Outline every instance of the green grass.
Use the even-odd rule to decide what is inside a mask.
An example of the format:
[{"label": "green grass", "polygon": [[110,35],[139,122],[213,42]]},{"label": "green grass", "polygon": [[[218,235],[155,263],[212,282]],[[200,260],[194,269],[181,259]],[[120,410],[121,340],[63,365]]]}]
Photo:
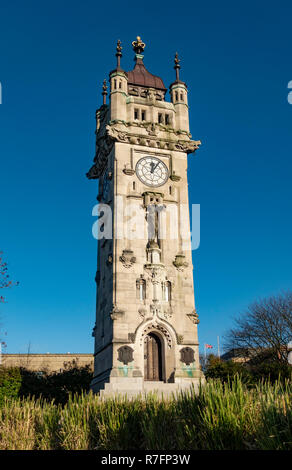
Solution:
[{"label": "green grass", "polygon": [[194,449],[217,450],[251,450],[255,449],[268,450],[292,450],[292,388],[291,381],[271,383],[263,381],[250,390],[237,376],[232,381],[223,384],[219,381],[211,380],[195,395],[194,391],[180,393],[176,399],[159,399],[152,394],[144,400],[111,399],[103,400],[91,393],[72,396],[63,407],[54,403],[32,398],[20,399],[5,399],[0,409],[0,449],[41,449],[45,450],[54,449],[76,450],[89,449],[120,450],[142,449],[151,450],[189,450]]}]

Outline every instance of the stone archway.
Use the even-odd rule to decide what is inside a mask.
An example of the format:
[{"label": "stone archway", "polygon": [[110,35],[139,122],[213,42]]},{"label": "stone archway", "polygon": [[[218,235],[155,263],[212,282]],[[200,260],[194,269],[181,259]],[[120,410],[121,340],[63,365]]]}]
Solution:
[{"label": "stone archway", "polygon": [[163,359],[162,355],[163,353],[163,349],[161,341],[158,335],[153,332],[149,332],[144,338],[144,381],[163,381]]},{"label": "stone archway", "polygon": [[176,352],[177,338],[176,333],[172,325],[165,321],[159,318],[154,318],[141,323],[137,328],[135,332],[135,342],[137,346],[136,360],[144,376],[145,372],[145,359],[144,355],[145,345],[144,341],[146,336],[151,333],[156,335],[159,338],[161,346],[162,370],[162,381],[166,383],[170,383],[174,382],[174,377],[176,365]]}]

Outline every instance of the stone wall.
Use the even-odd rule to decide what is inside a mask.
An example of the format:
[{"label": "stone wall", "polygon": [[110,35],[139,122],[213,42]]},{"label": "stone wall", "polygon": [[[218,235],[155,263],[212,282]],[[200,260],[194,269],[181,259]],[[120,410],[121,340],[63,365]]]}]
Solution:
[{"label": "stone wall", "polygon": [[48,353],[46,354],[2,354],[2,360],[0,364],[5,367],[23,367],[29,370],[38,371],[59,372],[64,370],[69,364],[75,364],[79,367],[83,367],[88,364],[93,368],[93,354],[75,354],[71,353],[63,354],[52,354]]}]

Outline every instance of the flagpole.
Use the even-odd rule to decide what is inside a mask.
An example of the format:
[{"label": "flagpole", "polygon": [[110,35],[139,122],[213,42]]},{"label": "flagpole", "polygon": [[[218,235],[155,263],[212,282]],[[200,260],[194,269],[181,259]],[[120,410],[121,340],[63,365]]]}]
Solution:
[{"label": "flagpole", "polygon": [[217,336],[218,348],[218,357],[220,360],[220,351],[219,340],[219,336]]},{"label": "flagpole", "polygon": [[206,345],[204,342],[204,350],[205,362],[206,360]]}]

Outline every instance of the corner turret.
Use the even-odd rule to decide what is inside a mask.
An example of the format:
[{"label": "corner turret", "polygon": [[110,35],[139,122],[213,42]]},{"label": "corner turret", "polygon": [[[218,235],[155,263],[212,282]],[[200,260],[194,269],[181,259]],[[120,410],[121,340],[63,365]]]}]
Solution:
[{"label": "corner turret", "polygon": [[180,60],[178,57],[178,53],[176,53],[174,61],[175,63],[174,69],[176,70],[176,80],[170,86],[170,92],[171,100],[174,106],[176,114],[175,117],[175,129],[189,133],[189,121],[188,98],[187,84],[180,80],[179,75],[180,66],[179,64]]}]

